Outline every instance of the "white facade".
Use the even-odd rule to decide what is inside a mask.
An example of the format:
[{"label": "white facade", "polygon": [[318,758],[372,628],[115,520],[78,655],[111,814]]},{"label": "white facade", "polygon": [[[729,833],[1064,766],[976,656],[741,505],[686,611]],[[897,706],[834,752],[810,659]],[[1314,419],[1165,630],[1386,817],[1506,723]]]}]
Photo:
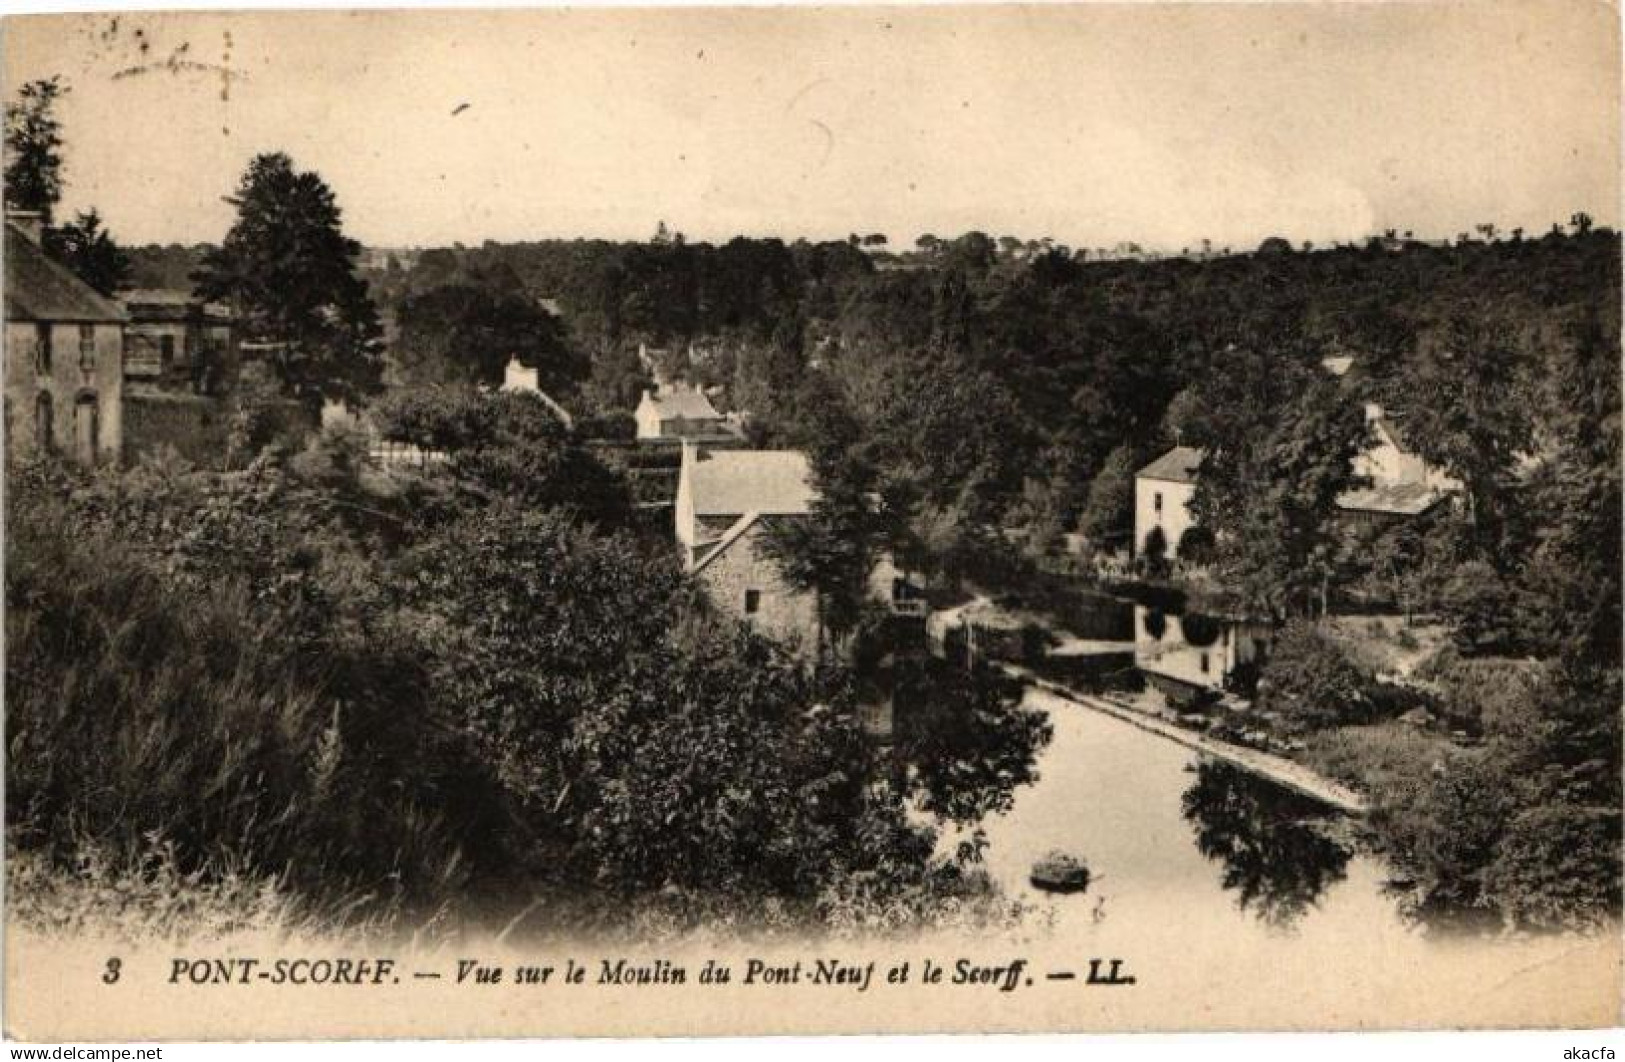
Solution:
[{"label": "white facade", "polygon": [[1389,423],[1384,419],[1382,407],[1374,403],[1366,403],[1366,419],[1372,429],[1373,445],[1354,459],[1353,470],[1356,475],[1369,478],[1373,486],[1425,486],[1438,491],[1460,490],[1462,484],[1442,469],[1428,464],[1420,455],[1407,451],[1399,444]]},{"label": "white facade", "polygon": [[525,366],[515,358],[511,358],[504,369],[504,381],[500,388],[504,392],[539,392],[539,370]]},{"label": "white facade", "polygon": [[1176,446],[1139,470],[1135,478],[1135,515],[1133,552],[1136,557],[1148,556],[1159,551],[1148,548],[1160,535],[1163,545],[1160,555],[1169,560],[1180,558],[1183,535],[1197,522],[1190,506],[1195,494],[1197,473],[1204,456],[1201,450],[1185,446]]},{"label": "white facade", "polygon": [[673,441],[685,439],[713,439],[730,435],[726,419],[717,412],[707,396],[693,387],[679,384],[661,388],[658,392],[645,390],[634,412],[637,439],[645,441]]},{"label": "white facade", "polygon": [[1146,555],[1146,544],[1154,527],[1161,530],[1166,544],[1165,558],[1178,559],[1181,536],[1196,522],[1189,507],[1195,492],[1195,484],[1137,477],[1135,496],[1135,537],[1134,552],[1137,557]]},{"label": "white facade", "polygon": [[652,440],[662,438],[662,424],[660,414],[650,391],[645,390],[634,412],[634,418],[636,426],[636,438],[640,440]]}]

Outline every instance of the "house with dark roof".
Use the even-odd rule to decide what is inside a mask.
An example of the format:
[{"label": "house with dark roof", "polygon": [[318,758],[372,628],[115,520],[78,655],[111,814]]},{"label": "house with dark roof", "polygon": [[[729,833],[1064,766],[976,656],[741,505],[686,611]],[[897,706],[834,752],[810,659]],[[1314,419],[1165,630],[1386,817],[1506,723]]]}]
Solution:
[{"label": "house with dark roof", "polygon": [[1176,446],[1139,470],[1135,477],[1134,555],[1164,559],[1177,559],[1196,520],[1189,507],[1194,496],[1198,470],[1204,456],[1201,450],[1185,446]]},{"label": "house with dark roof", "polygon": [[41,245],[42,227],[38,214],[7,213],[4,238],[5,410],[8,444],[20,453],[61,452],[87,464],[121,458],[123,438],[123,351],[126,316],[119,304],[105,298],[45,253]]}]

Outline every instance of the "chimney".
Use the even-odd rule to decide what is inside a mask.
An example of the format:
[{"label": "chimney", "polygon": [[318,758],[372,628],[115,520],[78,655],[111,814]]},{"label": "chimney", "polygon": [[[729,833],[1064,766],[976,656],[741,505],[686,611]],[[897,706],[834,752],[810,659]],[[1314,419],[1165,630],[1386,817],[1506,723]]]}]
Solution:
[{"label": "chimney", "polygon": [[43,239],[44,217],[42,211],[6,208],[5,215],[7,223],[18,228],[33,244],[40,245]]}]

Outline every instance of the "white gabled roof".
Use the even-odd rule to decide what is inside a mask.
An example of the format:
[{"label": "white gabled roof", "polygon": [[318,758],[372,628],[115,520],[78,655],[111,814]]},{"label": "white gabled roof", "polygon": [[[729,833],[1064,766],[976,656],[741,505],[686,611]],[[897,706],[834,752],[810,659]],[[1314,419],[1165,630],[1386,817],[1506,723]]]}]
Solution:
[{"label": "white gabled roof", "polygon": [[800,515],[808,513],[816,493],[811,481],[811,469],[806,455],[799,451],[721,450],[689,448],[684,455],[695,516],[737,516],[752,512],[764,515]]},{"label": "white gabled roof", "polygon": [[714,407],[707,396],[692,387],[674,386],[657,393],[645,392],[642,404],[646,403],[652,407],[660,419],[720,420],[721,416]]}]

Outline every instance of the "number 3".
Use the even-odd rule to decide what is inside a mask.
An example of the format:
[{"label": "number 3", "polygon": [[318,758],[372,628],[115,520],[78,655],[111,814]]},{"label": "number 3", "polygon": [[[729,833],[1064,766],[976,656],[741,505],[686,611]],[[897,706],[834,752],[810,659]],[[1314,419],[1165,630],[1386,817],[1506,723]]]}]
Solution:
[{"label": "number 3", "polygon": [[112,957],[107,959],[105,968],[102,978],[103,983],[111,985],[117,983],[120,977],[121,961],[118,957]]}]

